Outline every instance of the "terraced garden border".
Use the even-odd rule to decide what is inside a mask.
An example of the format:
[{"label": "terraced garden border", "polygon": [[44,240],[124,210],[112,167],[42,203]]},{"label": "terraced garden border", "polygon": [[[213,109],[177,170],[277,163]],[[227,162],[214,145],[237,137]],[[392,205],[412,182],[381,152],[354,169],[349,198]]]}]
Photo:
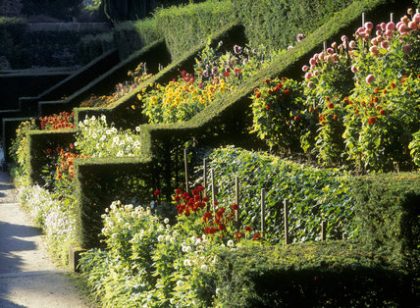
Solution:
[{"label": "terraced garden border", "polygon": [[[168,155],[171,145],[181,144],[193,136],[196,143],[204,145],[220,145],[232,142],[237,145],[241,137],[244,127],[240,115],[246,113],[250,102],[249,97],[254,88],[258,87],[266,78],[280,76],[293,76],[309,56],[322,46],[323,41],[330,41],[345,33],[350,33],[360,21],[361,12],[366,12],[368,17],[373,16],[377,18],[381,17],[379,12],[387,12],[390,4],[383,1],[371,1],[366,4],[359,2],[354,3],[345,9],[337,13],[327,22],[285,55],[280,56],[271,67],[263,70],[233,93],[223,99],[214,103],[189,121],[170,125],[144,125],[143,154],[141,158],[133,159],[119,159],[105,160],[93,159],[76,161],[76,170],[78,182],[79,204],[82,213],[90,213],[89,207],[93,204],[98,205],[89,185],[92,179],[106,178],[113,179],[113,175],[123,169],[129,171],[131,175],[139,176],[138,171],[147,166],[157,166],[163,161],[158,161],[158,156],[164,160]],[[88,231],[91,227],[91,219],[99,220],[89,215],[81,214],[80,228]],[[86,247],[91,247],[96,244],[92,241],[95,235],[90,233],[86,238],[80,237],[81,244]],[[165,166],[160,166],[159,174],[170,175],[171,162],[167,161]],[[167,184],[163,189],[164,194],[168,195],[173,188],[170,178],[165,180]],[[101,194],[101,205],[104,209],[112,199],[112,195],[107,197]],[[145,182],[150,177],[150,173],[146,173],[143,178]],[[391,8],[404,8],[400,4]],[[100,213],[96,206],[95,213]],[[165,150],[158,152],[158,148]],[[81,231],[82,235],[87,231]],[[142,192],[146,194],[151,192]]]}]

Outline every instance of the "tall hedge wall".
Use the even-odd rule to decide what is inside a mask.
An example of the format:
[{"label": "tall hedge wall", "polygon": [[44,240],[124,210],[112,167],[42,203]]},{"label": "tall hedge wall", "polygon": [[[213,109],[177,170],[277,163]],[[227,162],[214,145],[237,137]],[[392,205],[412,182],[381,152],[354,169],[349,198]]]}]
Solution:
[{"label": "tall hedge wall", "polygon": [[156,19],[151,18],[147,18],[147,19],[135,21],[128,21],[120,23],[115,25],[114,32],[114,38],[115,44],[118,48],[122,59],[128,56],[133,52],[139,50],[144,47],[162,38],[162,34],[158,31],[156,23]]},{"label": "tall hedge wall", "polygon": [[220,1],[214,0],[196,4],[192,4],[184,6],[170,8],[157,11],[155,15],[158,31],[162,33],[171,52],[173,59],[178,58],[184,53],[190,50],[191,46],[195,46],[205,41],[209,35],[213,34],[230,23],[235,21],[232,3],[230,0],[222,0]]}]

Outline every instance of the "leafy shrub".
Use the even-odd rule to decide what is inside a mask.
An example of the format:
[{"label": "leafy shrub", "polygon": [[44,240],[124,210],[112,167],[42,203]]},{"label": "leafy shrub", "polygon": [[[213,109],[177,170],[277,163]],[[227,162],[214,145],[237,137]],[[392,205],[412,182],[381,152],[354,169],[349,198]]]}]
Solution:
[{"label": "leafy shrub", "polygon": [[420,130],[413,134],[413,139],[410,143],[409,145],[410,153],[413,159],[414,164],[419,168],[420,168]]},{"label": "leafy shrub", "polygon": [[251,133],[255,133],[261,139],[265,141],[270,148],[285,153],[295,153],[300,151],[300,143],[299,136],[302,135],[308,124],[302,117],[303,109],[303,92],[302,85],[293,79],[282,79],[266,80],[266,85],[256,90],[252,99],[253,127]]},{"label": "leafy shrub", "polygon": [[240,183],[240,216],[242,224],[249,225],[258,230],[260,226],[260,199],[262,187],[266,190],[266,229],[268,236],[277,241],[283,237],[283,208],[282,201],[286,199],[289,201],[289,233],[294,242],[320,239],[320,227],[323,220],[328,220],[327,233],[327,238],[353,237],[349,223],[353,216],[353,208],[345,180],[340,173],[332,169],[320,169],[287,161],[275,156],[229,147],[214,150],[209,157],[209,165],[214,171],[218,192],[216,197],[219,202],[229,203],[234,201],[234,178],[238,176]]},{"label": "leafy shrub", "polygon": [[[270,88],[270,83],[256,90],[259,95],[253,95],[254,132],[272,148],[277,146],[277,150],[284,152],[284,144],[296,143],[296,139],[300,137],[300,148],[295,146],[295,151],[310,153],[316,157],[319,164],[326,166],[343,165],[346,160],[348,165],[360,172],[391,170],[397,165],[406,170],[412,168],[408,147],[414,132],[418,130],[420,112],[418,108],[420,80],[418,74],[418,53],[420,41],[417,28],[420,21],[420,14],[411,17],[403,16],[396,26],[393,22],[377,24],[376,36],[372,36],[374,25],[369,21],[354,34],[358,41],[351,40],[342,35],[340,44],[333,42],[331,46],[320,53],[316,53],[302,69],[305,73],[304,80],[305,89],[302,97],[293,99],[289,104],[299,105],[299,101],[305,101],[301,111],[307,132],[297,130],[294,135],[288,135],[290,140],[278,138],[278,128],[287,133],[283,128],[287,121],[283,117],[279,117],[268,108],[261,108],[261,101],[266,100],[271,101],[277,99],[277,92]],[[265,92],[263,99],[256,97]],[[277,139],[278,145],[272,141]],[[261,119],[268,120],[261,123]]]},{"label": "leafy shrub", "polygon": [[17,165],[16,173],[18,173],[14,175],[17,177],[29,177],[29,141],[27,136],[27,132],[36,128],[37,127],[34,120],[25,121],[20,124],[16,131],[16,138],[12,142],[9,151],[10,156]]}]

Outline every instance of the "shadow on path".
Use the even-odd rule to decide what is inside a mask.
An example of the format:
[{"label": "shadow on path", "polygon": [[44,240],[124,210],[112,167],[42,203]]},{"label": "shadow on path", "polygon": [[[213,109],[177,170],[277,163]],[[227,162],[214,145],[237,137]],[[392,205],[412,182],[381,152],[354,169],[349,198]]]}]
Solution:
[{"label": "shadow on path", "polygon": [[12,224],[1,221],[0,222],[0,274],[4,273],[19,272],[21,269],[22,261],[22,257],[15,254],[15,252],[24,251],[28,251],[36,249],[36,244],[34,241],[22,239],[37,236],[41,233],[40,229],[33,227],[21,225]]}]

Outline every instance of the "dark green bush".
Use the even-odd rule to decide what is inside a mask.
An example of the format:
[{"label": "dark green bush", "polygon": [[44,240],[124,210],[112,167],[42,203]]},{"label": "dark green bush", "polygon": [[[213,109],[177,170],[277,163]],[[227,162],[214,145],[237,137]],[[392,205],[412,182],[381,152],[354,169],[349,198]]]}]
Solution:
[{"label": "dark green bush", "polygon": [[20,68],[25,66],[29,62],[26,58],[27,52],[24,40],[24,34],[26,30],[27,25],[25,19],[12,17],[0,17],[0,56],[4,56],[10,63],[13,68]]},{"label": "dark green bush", "polygon": [[81,63],[87,63],[103,54],[104,53],[114,48],[114,39],[112,33],[105,33],[101,34],[95,35],[90,34],[83,37],[80,40],[78,48],[78,56]]},{"label": "dark green bush", "polygon": [[296,244],[285,246],[265,246],[255,245],[234,250],[227,250],[219,256],[216,277],[217,294],[216,301],[221,307],[227,306],[232,307],[386,307],[408,307],[417,300],[412,292],[412,277],[387,260],[387,256],[368,252],[359,247],[357,243],[345,242],[332,242],[328,243],[314,243]]},{"label": "dark green bush", "polygon": [[158,10],[155,15],[158,31],[162,33],[171,52],[173,59],[179,58],[183,54],[189,51],[192,46],[196,46],[204,42],[208,37],[217,32],[222,28],[235,21],[232,4],[230,0],[216,1],[209,1],[198,4],[192,4],[184,6],[174,7],[162,10]]},{"label": "dark green bush", "polygon": [[386,175],[382,174],[362,177],[354,177],[349,179],[350,193],[354,202],[355,217],[353,227],[356,232],[356,238],[368,248],[374,251],[383,250],[387,252],[389,256],[398,260],[403,260],[410,269],[420,274],[420,176],[415,173],[405,173],[397,174],[391,173]]}]

